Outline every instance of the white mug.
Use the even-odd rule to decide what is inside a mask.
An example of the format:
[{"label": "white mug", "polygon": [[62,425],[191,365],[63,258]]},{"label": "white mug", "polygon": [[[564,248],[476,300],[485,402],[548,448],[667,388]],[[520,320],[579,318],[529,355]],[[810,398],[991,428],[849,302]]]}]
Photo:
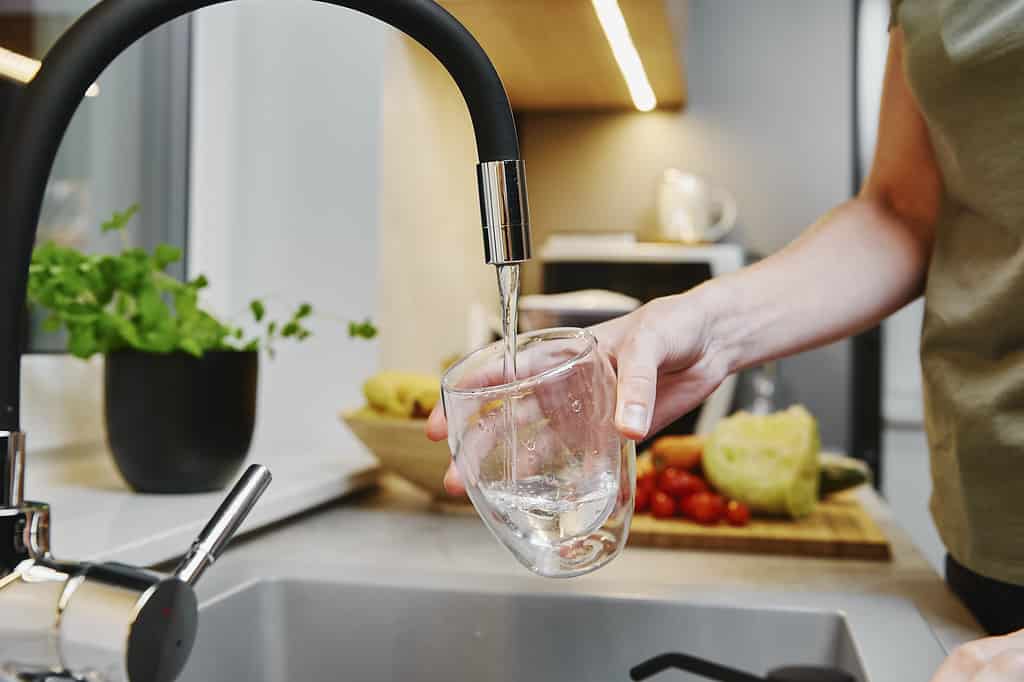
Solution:
[{"label": "white mug", "polygon": [[720,239],[733,229],[737,216],[737,207],[734,198],[724,189],[712,186],[701,177],[672,168],[665,171],[658,192],[658,219],[661,238],[691,244],[714,242]]}]

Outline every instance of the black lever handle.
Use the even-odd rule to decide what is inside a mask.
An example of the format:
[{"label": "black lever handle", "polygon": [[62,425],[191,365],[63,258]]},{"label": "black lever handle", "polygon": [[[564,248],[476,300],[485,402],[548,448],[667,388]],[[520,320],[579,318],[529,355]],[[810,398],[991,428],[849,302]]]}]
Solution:
[{"label": "black lever handle", "polygon": [[856,682],[855,678],[847,672],[838,669],[813,666],[791,666],[772,670],[764,678],[736,669],[686,654],[678,653],[666,653],[650,659],[630,669],[630,678],[635,682],[647,679],[669,669],[677,669],[720,682]]},{"label": "black lever handle", "polygon": [[678,653],[666,653],[650,659],[636,666],[630,670],[630,678],[635,682],[644,680],[668,669],[678,669],[721,682],[766,682],[765,679],[746,672],[686,654]]}]

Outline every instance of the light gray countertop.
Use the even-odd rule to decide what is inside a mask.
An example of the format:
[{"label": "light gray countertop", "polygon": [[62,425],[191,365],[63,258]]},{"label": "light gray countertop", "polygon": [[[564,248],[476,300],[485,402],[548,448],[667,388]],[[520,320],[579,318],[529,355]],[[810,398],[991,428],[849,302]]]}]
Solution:
[{"label": "light gray countertop", "polygon": [[[239,540],[207,574],[199,596],[218,594],[255,565],[279,562],[309,562],[344,573],[346,566],[398,567],[435,573],[442,572],[519,576],[546,583],[551,581],[531,575],[494,539],[472,511],[452,512],[449,505],[438,505],[400,481],[387,476],[378,490],[335,502]],[[886,505],[867,487],[859,492],[863,503],[893,542],[893,560],[888,562],[750,555],[714,552],[627,548],[623,555],[596,573],[572,580],[575,590],[591,581],[646,586],[670,586],[746,592],[750,590],[845,593],[907,598],[916,605],[945,649],[982,635],[979,627],[893,520]]]},{"label": "light gray countertop", "polygon": [[[225,496],[225,491],[180,495],[139,494],[131,491],[121,478],[104,443],[34,452],[29,455],[26,480],[26,497],[50,504],[52,511],[51,537],[54,554],[59,558],[79,560],[110,560],[139,565],[152,565],[182,555]],[[273,473],[274,481],[239,532],[250,531],[293,516],[373,484],[378,466],[372,457],[357,450],[327,446],[316,448],[275,447],[257,443],[250,454],[249,462],[267,464]]]}]

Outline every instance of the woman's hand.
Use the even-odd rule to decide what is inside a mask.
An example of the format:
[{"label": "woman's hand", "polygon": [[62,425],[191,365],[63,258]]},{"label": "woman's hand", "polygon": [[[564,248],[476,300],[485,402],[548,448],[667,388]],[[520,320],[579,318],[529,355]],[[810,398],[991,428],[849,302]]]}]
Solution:
[{"label": "woman's hand", "polygon": [[[714,337],[713,307],[707,287],[699,287],[691,292],[655,300],[627,315],[591,328],[598,341],[598,347],[609,355],[617,371],[618,385],[615,419],[618,430],[626,437],[637,440],[660,429],[695,408],[724,380],[731,370],[730,355]],[[440,403],[429,417],[426,434],[434,441],[447,438],[447,426]],[[453,495],[463,494],[465,489],[453,464],[445,475],[445,488]]]},{"label": "woman's hand", "polygon": [[949,656],[932,679],[932,682],[1019,682],[1024,681],[1024,630],[1005,636],[988,638],[970,642],[959,647]]},{"label": "woman's hand", "polygon": [[638,440],[657,431],[696,407],[725,379],[733,368],[722,339],[716,338],[714,320],[715,307],[710,301],[711,288],[701,287],[689,293],[654,300],[631,314],[592,328],[601,349],[609,354],[618,376],[616,414],[616,427],[627,438]]}]

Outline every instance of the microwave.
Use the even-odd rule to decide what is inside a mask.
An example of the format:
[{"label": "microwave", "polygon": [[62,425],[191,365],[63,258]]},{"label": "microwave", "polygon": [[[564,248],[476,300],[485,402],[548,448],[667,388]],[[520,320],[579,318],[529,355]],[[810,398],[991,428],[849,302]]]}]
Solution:
[{"label": "microwave", "polygon": [[[628,295],[645,303],[653,299],[686,291],[710,279],[743,268],[746,257],[741,246],[733,244],[716,244],[693,246],[680,244],[639,242],[631,235],[586,235],[566,234],[550,236],[539,252],[543,293],[555,294],[587,289],[604,289]],[[736,394],[737,376],[730,376],[702,405],[662,430],[661,434],[702,434],[711,431],[717,421],[731,412]]]}]

